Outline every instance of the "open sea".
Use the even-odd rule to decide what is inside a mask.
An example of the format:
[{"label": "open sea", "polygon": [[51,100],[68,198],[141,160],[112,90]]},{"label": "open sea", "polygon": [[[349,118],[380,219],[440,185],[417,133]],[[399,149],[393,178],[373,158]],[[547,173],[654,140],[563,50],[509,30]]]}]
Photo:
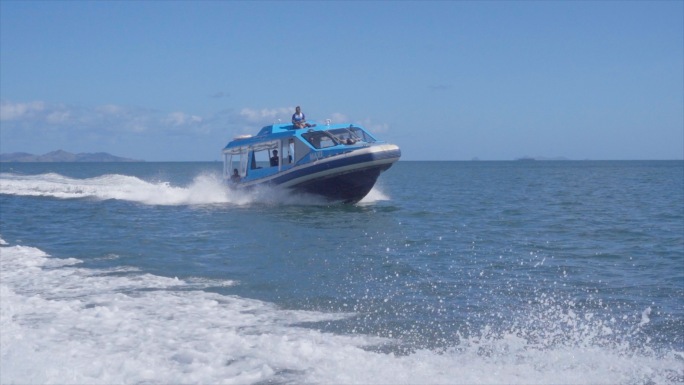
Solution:
[{"label": "open sea", "polygon": [[0,163],[0,384],[626,384],[684,384],[684,161],[591,161],[427,162],[401,161],[385,173],[367,198],[355,205],[330,204],[270,187],[245,194],[228,191],[220,180],[222,165],[216,162],[148,163]]}]

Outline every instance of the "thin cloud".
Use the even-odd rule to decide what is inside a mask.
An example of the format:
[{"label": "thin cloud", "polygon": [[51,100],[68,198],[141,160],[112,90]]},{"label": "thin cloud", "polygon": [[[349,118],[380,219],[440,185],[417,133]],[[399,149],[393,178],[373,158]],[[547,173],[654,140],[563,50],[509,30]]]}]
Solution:
[{"label": "thin cloud", "polygon": [[50,123],[51,124],[58,124],[67,123],[72,120],[72,115],[70,111],[62,110],[64,111],[54,111],[49,113],[45,118],[46,122]]},{"label": "thin cloud", "polygon": [[268,124],[276,122],[279,120],[282,122],[290,122],[290,117],[294,110],[294,107],[279,107],[277,108],[265,108],[259,109],[243,108],[238,115],[247,123],[255,123]]},{"label": "thin cloud", "polygon": [[2,101],[0,104],[0,121],[6,121],[21,120],[31,118],[41,114],[45,109],[45,103],[41,101],[36,101],[24,103],[15,103],[7,101]]},{"label": "thin cloud", "polygon": [[200,116],[179,111],[164,114],[156,110],[110,104],[93,107],[79,107],[60,104],[51,104],[41,101],[25,102],[27,103],[4,101],[0,104],[0,119],[4,122],[3,129],[21,129],[27,131],[40,131],[52,128],[57,128],[67,131],[88,131],[93,132],[104,131],[118,133],[149,133],[173,131],[177,131],[182,128],[181,132],[190,134],[194,132],[206,132],[206,127],[202,127],[205,119]]},{"label": "thin cloud", "polygon": [[[22,102],[2,101],[1,106],[2,130],[1,134],[3,151],[10,152],[31,150],[32,152],[49,151],[55,148],[86,147],[88,143],[108,146],[115,148],[126,143],[146,143],[152,140],[156,146],[172,146],[189,141],[214,143],[232,135],[253,134],[262,126],[278,122],[289,123],[295,107],[249,108],[220,110],[215,113],[202,116],[183,111],[164,112],[147,108],[109,104],[94,106],[78,106],[48,103],[43,101]],[[327,118],[333,123],[353,122],[348,115],[341,112],[335,112],[330,114],[322,114],[314,120],[324,125]],[[375,122],[371,119],[358,121],[374,133],[386,133],[390,128],[388,124]],[[40,142],[35,141],[36,136],[42,138]]]},{"label": "thin cloud", "polygon": [[203,122],[203,118],[195,115],[192,115],[181,112],[173,112],[168,114],[165,122],[174,126],[185,126],[190,125],[199,124]]},{"label": "thin cloud", "polygon": [[[181,111],[166,113],[151,109],[108,104],[92,107],[79,107],[60,104],[50,104],[42,101],[22,102],[3,101],[0,105],[0,115],[3,122],[8,122],[3,127],[20,127],[24,129],[39,131],[44,126],[72,130],[106,131],[110,132],[157,133],[176,131],[187,133],[207,133],[213,127],[222,129],[229,127],[253,130],[264,125],[281,122],[288,123],[295,107],[253,108],[246,107],[236,112],[232,110],[224,111],[205,117]],[[359,122],[373,131],[381,133],[389,131],[389,124],[379,123],[368,118]],[[333,112],[329,118],[332,123],[342,123],[351,121],[347,114],[340,112]],[[316,119],[324,123],[327,119]]]}]

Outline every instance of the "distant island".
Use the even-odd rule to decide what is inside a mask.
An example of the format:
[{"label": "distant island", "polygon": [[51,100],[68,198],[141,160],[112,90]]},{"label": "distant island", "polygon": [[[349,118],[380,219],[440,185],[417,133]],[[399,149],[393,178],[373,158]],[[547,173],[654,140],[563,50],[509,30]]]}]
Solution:
[{"label": "distant island", "polygon": [[142,162],[144,161],[115,156],[104,152],[92,153],[81,153],[75,154],[61,150],[57,150],[41,155],[36,155],[22,152],[14,153],[0,154],[0,162]]}]

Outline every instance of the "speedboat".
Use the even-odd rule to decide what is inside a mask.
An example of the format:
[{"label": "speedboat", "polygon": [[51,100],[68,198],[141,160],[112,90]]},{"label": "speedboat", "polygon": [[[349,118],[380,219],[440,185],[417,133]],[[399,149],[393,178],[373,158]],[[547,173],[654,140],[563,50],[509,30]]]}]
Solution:
[{"label": "speedboat", "polygon": [[297,128],[291,124],[275,124],[263,127],[256,136],[248,135],[238,136],[228,143],[223,150],[223,178],[231,188],[242,189],[267,184],[274,185],[300,192],[322,196],[328,201],[350,203],[356,203],[365,197],[374,186],[380,174],[391,167],[401,156],[399,146],[380,141],[358,124],[332,124],[328,120],[325,125],[318,125],[311,121],[307,128]]}]

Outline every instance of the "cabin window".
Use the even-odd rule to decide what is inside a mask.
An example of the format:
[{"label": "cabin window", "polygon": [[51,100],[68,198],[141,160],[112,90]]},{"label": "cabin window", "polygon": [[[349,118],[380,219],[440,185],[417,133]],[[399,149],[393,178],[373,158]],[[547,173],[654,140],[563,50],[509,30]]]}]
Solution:
[{"label": "cabin window", "polygon": [[239,172],[241,176],[247,175],[246,174],[248,159],[247,154],[245,153],[240,155],[240,159],[239,163],[240,165]]},{"label": "cabin window", "polygon": [[287,147],[287,155],[286,164],[291,164],[294,162],[295,156],[295,150],[294,139],[290,138],[288,142]]},{"label": "cabin window", "polygon": [[331,130],[330,131],[340,142],[345,143],[351,143],[350,140],[354,142],[361,141],[368,143],[372,143],[376,140],[363,130],[357,127],[351,126],[347,128],[342,128]]},{"label": "cabin window", "polygon": [[[278,167],[282,157],[280,146],[280,141],[272,141],[274,142],[260,143],[252,147],[251,162],[250,169],[256,169],[272,167]],[[274,159],[274,150],[278,151],[278,156]]]},{"label": "cabin window", "polygon": [[348,129],[336,129],[334,130],[330,130],[329,132],[334,135],[337,141],[343,144],[353,144],[360,139],[352,132]]},{"label": "cabin window", "polygon": [[232,153],[224,153],[224,176],[234,181],[234,170],[238,170],[238,175],[240,178],[246,175],[248,157],[247,156],[247,148],[243,147],[237,149]]},{"label": "cabin window", "polygon": [[243,171],[240,164],[241,156],[239,155],[232,155],[230,160],[229,161],[227,166],[227,170],[226,170],[229,176],[233,174],[233,170],[238,170],[238,174],[242,176],[243,174],[244,176],[244,169]]},{"label": "cabin window", "polygon": [[309,146],[302,140],[298,139],[300,138],[296,138],[294,139],[290,139],[294,141],[293,148],[294,146],[293,157],[294,161],[292,162],[296,163],[302,159],[304,157],[311,151]]},{"label": "cabin window", "polygon": [[258,150],[260,151],[255,150],[254,152],[253,150],[252,156],[251,169],[259,169],[265,167],[267,167],[269,163],[269,155],[267,150]]},{"label": "cabin window", "polygon": [[301,136],[305,139],[313,146],[317,149],[322,149],[338,145],[338,143],[331,135],[326,132],[315,131],[313,132],[306,133]]}]

